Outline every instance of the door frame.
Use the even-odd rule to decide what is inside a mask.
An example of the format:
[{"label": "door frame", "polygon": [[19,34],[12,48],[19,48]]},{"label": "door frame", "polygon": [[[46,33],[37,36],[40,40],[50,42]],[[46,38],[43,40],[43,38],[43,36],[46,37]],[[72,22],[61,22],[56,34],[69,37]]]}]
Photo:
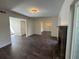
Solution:
[{"label": "door frame", "polygon": [[[74,39],[75,39],[75,35],[74,37],[75,31],[75,25],[76,27],[75,22],[76,24],[75,19],[76,19],[75,16],[75,11],[78,6],[79,8],[79,3],[78,5],[79,1],[79,0],[75,0],[71,5],[70,9],[74,9],[73,10],[73,17],[71,20],[72,20],[72,29],[71,40],[71,44],[70,55],[70,59],[75,59],[75,52],[74,54],[76,46],[74,49],[74,45],[76,42]],[[71,10],[71,11],[72,11],[72,10]],[[74,44],[73,44],[73,43],[74,43]]]}]

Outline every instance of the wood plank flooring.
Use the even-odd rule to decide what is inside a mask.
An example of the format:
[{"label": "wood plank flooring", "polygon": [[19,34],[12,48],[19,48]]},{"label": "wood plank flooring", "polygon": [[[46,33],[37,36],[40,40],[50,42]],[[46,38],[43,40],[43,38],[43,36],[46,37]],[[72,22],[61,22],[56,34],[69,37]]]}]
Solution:
[{"label": "wood plank flooring", "polygon": [[11,38],[12,38],[11,41],[12,39],[12,44],[0,49],[0,59],[55,59],[56,56],[57,58],[57,53],[55,52],[57,52],[55,48],[57,47],[56,44],[57,46],[57,41],[55,40],[50,40],[49,38],[45,38],[39,35],[33,35],[26,38],[25,36],[16,36],[12,35]]}]

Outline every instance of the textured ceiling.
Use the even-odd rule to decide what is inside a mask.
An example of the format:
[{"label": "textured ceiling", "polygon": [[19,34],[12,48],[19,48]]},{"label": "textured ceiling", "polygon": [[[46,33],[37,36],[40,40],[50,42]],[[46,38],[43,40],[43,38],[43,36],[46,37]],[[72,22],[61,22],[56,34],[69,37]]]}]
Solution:
[{"label": "textured ceiling", "polygon": [[[6,9],[16,12],[20,13],[26,16],[35,17],[51,17],[58,16],[59,13],[61,8],[64,1],[65,0],[0,0],[0,8]],[[37,8],[41,11],[39,13],[35,14],[30,13],[29,10],[31,8]]]}]

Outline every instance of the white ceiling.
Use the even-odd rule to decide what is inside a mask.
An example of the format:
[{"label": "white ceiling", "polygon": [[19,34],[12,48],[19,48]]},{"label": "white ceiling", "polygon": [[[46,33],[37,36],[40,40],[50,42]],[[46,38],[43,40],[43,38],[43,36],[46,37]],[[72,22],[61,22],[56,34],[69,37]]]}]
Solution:
[{"label": "white ceiling", "polygon": [[[16,12],[20,13],[26,16],[33,17],[51,17],[58,16],[59,13],[61,8],[64,1],[65,0],[0,0],[0,8],[6,9]],[[35,14],[33,14],[28,11],[30,8],[37,8],[41,11],[39,13]]]}]

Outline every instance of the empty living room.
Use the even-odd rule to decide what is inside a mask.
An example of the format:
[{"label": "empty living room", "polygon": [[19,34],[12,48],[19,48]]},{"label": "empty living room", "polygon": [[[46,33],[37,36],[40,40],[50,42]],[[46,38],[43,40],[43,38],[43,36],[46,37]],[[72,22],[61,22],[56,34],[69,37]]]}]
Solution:
[{"label": "empty living room", "polygon": [[78,49],[79,43],[79,36],[78,38],[79,32],[79,0],[0,0],[0,59],[79,59],[79,47]]}]

